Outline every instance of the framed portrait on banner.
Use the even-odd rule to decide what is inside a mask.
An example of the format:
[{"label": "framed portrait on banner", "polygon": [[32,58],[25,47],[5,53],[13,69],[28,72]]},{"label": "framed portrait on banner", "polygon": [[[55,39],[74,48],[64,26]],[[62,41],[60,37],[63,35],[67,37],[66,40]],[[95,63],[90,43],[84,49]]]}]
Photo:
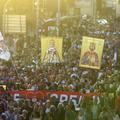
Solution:
[{"label": "framed portrait on banner", "polygon": [[104,40],[103,39],[88,37],[83,37],[81,52],[80,59],[80,67],[90,68],[95,69],[100,69],[101,67],[102,56],[104,44]]}]

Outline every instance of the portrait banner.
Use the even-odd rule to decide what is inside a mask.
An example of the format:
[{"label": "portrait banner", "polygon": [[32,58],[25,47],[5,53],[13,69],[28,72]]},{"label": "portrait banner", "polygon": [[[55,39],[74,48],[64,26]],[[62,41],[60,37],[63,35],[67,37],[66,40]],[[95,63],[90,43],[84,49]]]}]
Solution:
[{"label": "portrait banner", "polygon": [[62,62],[62,47],[63,39],[59,37],[42,37],[41,40],[41,62],[44,63],[58,63]]},{"label": "portrait banner", "polygon": [[81,52],[80,59],[80,67],[89,68],[96,69],[100,69],[101,67],[102,56],[104,44],[104,39],[95,38],[89,37],[83,37]]}]

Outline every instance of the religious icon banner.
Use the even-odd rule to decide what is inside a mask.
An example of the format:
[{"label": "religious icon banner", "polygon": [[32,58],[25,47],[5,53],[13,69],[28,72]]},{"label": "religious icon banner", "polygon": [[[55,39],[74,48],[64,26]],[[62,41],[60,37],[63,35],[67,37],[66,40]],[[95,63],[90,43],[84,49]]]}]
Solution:
[{"label": "religious icon banner", "polygon": [[62,47],[63,39],[59,37],[42,37],[41,42],[41,62],[44,63],[58,63],[62,62]]},{"label": "religious icon banner", "polygon": [[95,38],[89,37],[83,37],[81,52],[80,59],[80,67],[90,68],[95,69],[100,69],[101,67],[101,63],[103,50],[104,44],[104,39]]}]

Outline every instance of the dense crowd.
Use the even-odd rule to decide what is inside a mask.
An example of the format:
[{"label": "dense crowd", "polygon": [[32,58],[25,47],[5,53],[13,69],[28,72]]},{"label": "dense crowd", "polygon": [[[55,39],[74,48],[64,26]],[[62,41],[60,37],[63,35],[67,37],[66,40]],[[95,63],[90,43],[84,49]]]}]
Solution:
[{"label": "dense crowd", "polygon": [[[63,23],[61,21],[60,32],[61,36],[63,36],[64,43],[63,44],[63,52],[64,62],[57,64],[49,64],[45,65],[41,64],[39,60],[41,55],[41,49],[36,50],[35,45],[37,44],[30,37],[24,38],[23,36],[19,36],[15,49],[12,51],[17,50],[13,54],[11,61],[7,62],[1,62],[0,75],[1,84],[6,84],[9,91],[20,90],[38,90],[61,91],[75,92],[88,93],[95,92],[102,93],[102,95],[93,99],[89,98],[84,98],[77,108],[72,101],[61,103],[55,98],[47,98],[43,100],[32,101],[27,99],[22,100],[15,102],[10,96],[6,95],[1,97],[0,104],[1,105],[0,109],[1,115],[4,120],[30,120],[34,119],[45,120],[119,120],[120,114],[120,97],[119,99],[120,91],[120,54],[120,39],[120,32],[119,21],[108,18],[108,22],[105,24],[101,24],[97,22],[93,23],[91,19],[86,17],[67,20]],[[101,69],[99,70],[80,68],[79,65],[82,41],[82,36],[87,36],[101,38],[105,39]],[[13,39],[13,36],[8,36],[7,39]],[[45,33],[45,29],[42,34],[46,35],[50,32]],[[41,41],[36,41],[39,43]],[[117,54],[117,57],[114,55]]]},{"label": "dense crowd", "polygon": [[62,103],[53,97],[50,98],[43,101],[41,100],[34,100],[25,99],[17,101],[13,101],[13,99],[7,96],[7,100],[5,96],[0,98],[0,109],[1,119],[6,120],[119,120],[120,112],[118,108],[120,107],[119,104],[117,104],[115,110],[113,104],[111,104],[111,101],[115,101],[110,97],[106,95],[103,96],[98,98],[94,98],[94,100],[93,100],[89,98],[84,98],[79,106],[75,107],[72,101],[72,100],[68,102],[64,102]]}]

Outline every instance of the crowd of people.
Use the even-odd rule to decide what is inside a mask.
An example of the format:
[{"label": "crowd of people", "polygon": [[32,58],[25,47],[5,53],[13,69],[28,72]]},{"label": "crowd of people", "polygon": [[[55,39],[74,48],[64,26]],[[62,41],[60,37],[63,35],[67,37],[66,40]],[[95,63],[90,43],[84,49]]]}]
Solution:
[{"label": "crowd of people", "polygon": [[[12,98],[7,96],[7,100],[6,97],[1,97],[0,102],[0,109],[1,119],[4,120],[119,120],[119,111],[118,107],[120,107],[120,106],[117,106],[116,109],[112,109],[114,108],[114,105],[111,104],[111,97],[110,97],[106,95],[102,97],[100,97],[99,101],[96,97],[94,100],[88,98],[84,98],[79,106],[80,107],[75,107],[73,101],[66,102],[66,101],[62,103],[53,97],[50,98],[43,101],[41,100],[35,100],[25,99],[17,101],[13,101],[13,99]],[[112,99],[114,102],[113,98]]]},{"label": "crowd of people", "polygon": [[[13,53],[12,59],[8,62],[1,61],[0,76],[0,83],[7,85],[7,91],[24,90],[31,90],[36,91],[40,90],[57,91],[61,91],[87,93],[92,93],[96,92],[101,94],[100,96],[93,99],[84,97],[82,101],[76,108],[72,100],[61,103],[58,99],[52,98],[46,98],[34,101],[27,99],[20,100],[16,102],[12,97],[7,94],[1,95],[0,104],[0,111],[1,119],[6,120],[61,120],[119,120],[120,114],[120,84],[119,86],[120,80],[120,46],[120,28],[119,26],[120,24],[118,20],[114,20],[111,18],[107,18],[107,23],[103,24],[97,23],[99,22],[93,23],[92,19],[85,16],[83,17],[64,21],[64,23],[61,22],[60,30],[60,34],[63,38],[63,54],[64,62],[57,64],[50,64],[44,65],[40,63],[41,50],[40,45],[38,51],[34,46],[37,44],[30,37],[26,38],[20,36],[20,40],[18,40],[18,46]],[[103,56],[100,70],[90,69],[83,68],[79,67],[80,53],[81,53],[82,37],[87,36],[101,38],[105,39],[105,43],[103,52]],[[49,31],[45,34],[45,29],[42,34],[48,35]],[[13,39],[9,35],[8,39]],[[21,38],[26,40],[21,41]],[[41,41],[36,41],[39,43]]]}]

